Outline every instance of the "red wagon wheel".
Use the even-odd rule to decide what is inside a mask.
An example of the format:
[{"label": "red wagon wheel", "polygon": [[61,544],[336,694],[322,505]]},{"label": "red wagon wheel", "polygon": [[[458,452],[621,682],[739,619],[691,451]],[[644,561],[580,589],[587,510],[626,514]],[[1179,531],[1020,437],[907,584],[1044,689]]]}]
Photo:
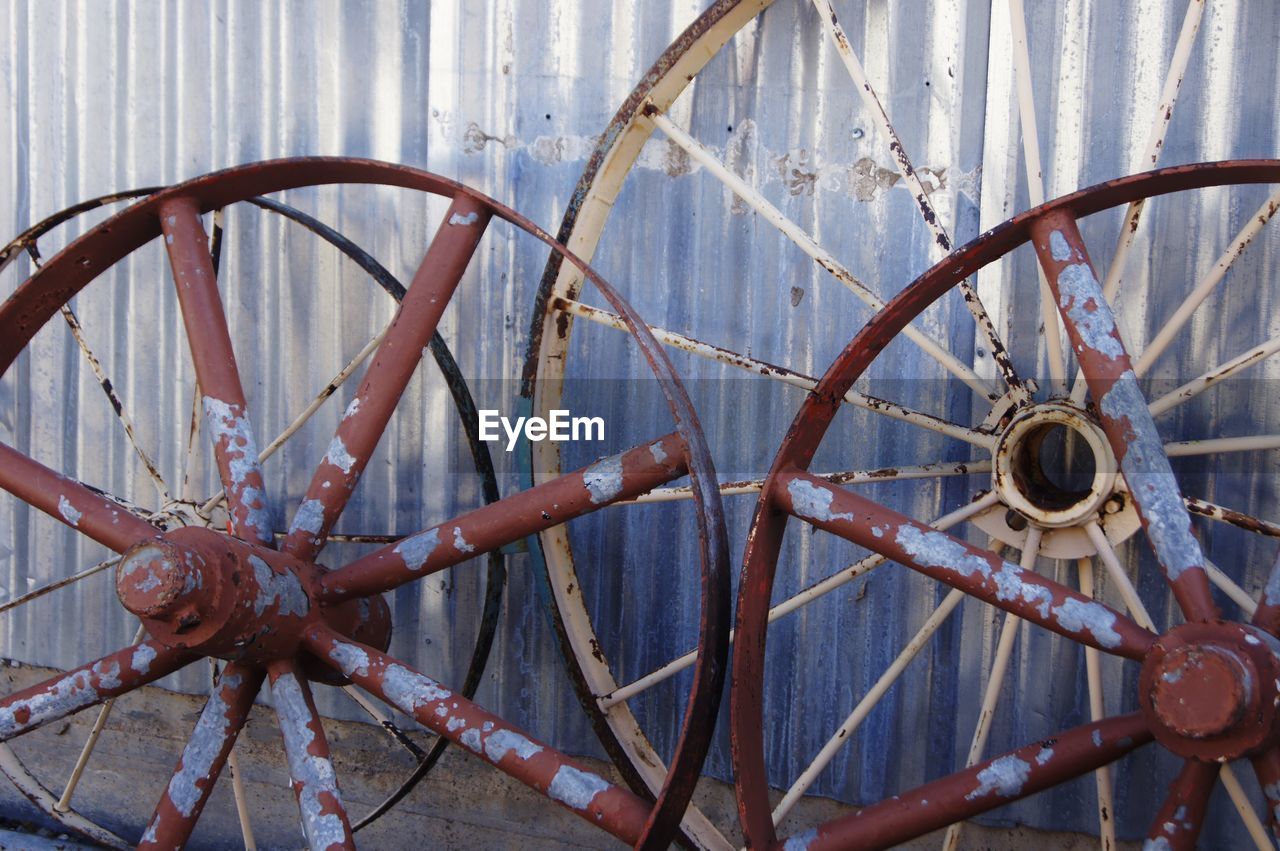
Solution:
[{"label": "red wagon wheel", "polygon": [[[428,728],[630,844],[663,847],[673,837],[699,771],[716,713],[727,651],[727,546],[713,468],[693,411],[665,356],[645,327],[610,286],[525,218],[475,191],[423,171],[365,160],[309,158],[252,164],[209,175],[154,194],[100,224],[53,257],[0,306],[0,374],[7,371],[37,332],[81,289],[142,245],[163,236],[202,399],[203,414],[227,500],[227,532],[195,526],[163,531],[99,490],[61,474],[10,446],[0,445],[0,487],[84,536],[121,554],[115,575],[120,604],[141,619],[150,638],[0,700],[1,742],[162,678],[203,656],[229,659],[142,837],[141,847],[179,847],[189,838],[262,682],[269,680],[307,841],[314,848],[351,847],[353,838],[308,681],[352,682]],[[462,696],[387,655],[391,614],[380,594],[684,476],[694,488],[703,584],[700,656],[669,781],[653,803],[613,785]],[[404,538],[331,570],[315,560],[345,508],[491,218],[503,219],[540,240],[580,269],[630,327],[676,422],[673,432]],[[282,190],[337,183],[403,187],[449,198],[450,206],[332,439],[280,546],[276,546],[256,443],[201,215],[232,203]]]},{"label": "red wagon wheel", "polygon": [[[1192,530],[1190,516],[1128,354],[1075,222],[1085,216],[1139,199],[1215,185],[1280,182],[1280,161],[1239,161],[1172,168],[1121,179],[1073,194],[1018,216],[954,253],[894,298],[841,353],[800,409],[775,460],[756,509],[739,596],[731,705],[733,751],[740,816],[750,848],[779,846],[771,810],[764,740],[768,728],[764,708],[765,650],[776,567],[790,516],[847,540],[1007,613],[1104,654],[1140,663],[1136,695],[1128,695],[1134,711],[1047,735],[1035,742],[792,836],[787,848],[883,848],[929,833],[1107,765],[1153,740],[1184,762],[1149,830],[1153,847],[1193,849],[1222,762],[1249,756],[1269,801],[1274,833],[1280,774],[1280,640],[1280,570],[1274,569],[1251,621],[1224,621],[1211,594],[1208,563]],[[993,503],[1019,504],[1035,538],[1103,515],[1110,499],[1130,503],[1185,621],[1158,635],[1138,622],[1147,619],[1139,602],[1132,617],[973,544],[844,489],[808,470],[847,392],[907,324],[965,278],[1030,241],[1048,281],[1090,394],[1087,405],[1066,397],[1016,402],[993,427]],[[1096,473],[1086,488],[1054,488],[1038,465],[1037,442],[1047,430],[1064,425],[1080,434],[1081,451],[1091,453]]]}]

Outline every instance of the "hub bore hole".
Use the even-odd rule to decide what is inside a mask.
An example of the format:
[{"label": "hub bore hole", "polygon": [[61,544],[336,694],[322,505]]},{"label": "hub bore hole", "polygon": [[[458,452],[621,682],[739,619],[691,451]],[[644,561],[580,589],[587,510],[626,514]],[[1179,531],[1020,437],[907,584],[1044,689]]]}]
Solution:
[{"label": "hub bore hole", "polygon": [[1012,471],[1019,490],[1031,503],[1045,510],[1058,511],[1074,506],[1089,496],[1097,471],[1097,463],[1091,448],[1082,435],[1074,429],[1061,423],[1047,423],[1029,431],[1017,447],[1012,458]]}]

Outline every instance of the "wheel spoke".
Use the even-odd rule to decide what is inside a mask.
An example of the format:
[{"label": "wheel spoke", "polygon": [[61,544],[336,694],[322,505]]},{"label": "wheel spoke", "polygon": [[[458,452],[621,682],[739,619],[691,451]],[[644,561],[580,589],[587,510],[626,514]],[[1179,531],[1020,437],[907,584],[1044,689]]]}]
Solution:
[{"label": "wheel spoke", "polygon": [[323,727],[306,680],[291,662],[279,662],[270,667],[271,694],[282,735],[292,786],[300,811],[303,830],[310,848],[314,851],[325,849],[354,849],[354,841],[339,789]]},{"label": "wheel spoke", "polygon": [[187,842],[231,752],[238,734],[247,719],[263,678],[262,672],[233,662],[223,672],[205,705],[168,785],[157,806],[138,847],[150,849],[181,849]]},{"label": "wheel spoke", "polygon": [[1183,500],[1191,512],[1214,520],[1228,523],[1258,534],[1273,537],[1280,537],[1280,523],[1265,520],[1242,513],[1202,499],[1188,497]]},{"label": "wheel spoke", "polygon": [[[1021,622],[1016,615],[1005,613],[994,656],[965,766],[969,769],[981,760],[989,738],[992,720],[996,710]],[[1020,565],[1024,570],[1033,571],[1043,533],[1038,526],[1030,526],[1021,554]],[[957,822],[949,827],[943,843],[943,851],[955,851],[959,843],[963,823]]]},{"label": "wheel spoke", "polygon": [[1276,336],[1236,357],[1218,365],[1150,403],[1149,408],[1152,416],[1157,416],[1192,399],[1225,380],[1267,359],[1280,350],[1280,336]]},{"label": "wheel spoke", "polygon": [[[1009,0],[1008,7],[1013,45],[1012,53],[1018,98],[1018,112],[1021,128],[1030,206],[1037,207],[1046,202],[1031,78],[1031,70],[1023,0]],[[1066,392],[1066,352],[1063,345],[1057,312],[1043,269],[1037,269],[1040,284],[1041,316],[1044,331],[1050,377],[1055,394]]]},{"label": "wheel spoke", "polygon": [[311,652],[364,689],[412,717],[438,735],[448,739],[517,780],[551,798],[574,813],[633,845],[640,839],[651,809],[641,798],[581,768],[549,746],[532,739],[497,716],[371,647],[349,641],[322,626],[309,631],[306,639]]},{"label": "wheel spoke", "polygon": [[[866,109],[870,112],[889,144],[889,150],[898,165],[904,183],[912,193],[922,219],[934,237],[935,254],[941,256],[952,250],[951,240],[912,164],[888,114],[870,83],[839,22],[830,0],[812,0],[819,18],[836,46],[837,51]],[[958,284],[966,305],[973,316],[982,335],[985,339],[1007,385],[1013,390],[1022,390],[1022,384],[1003,344],[975,289],[967,280]]]},{"label": "wheel spoke", "polygon": [[56,797],[32,775],[8,745],[0,743],[0,770],[30,802],[47,815],[58,820],[67,827],[107,847],[124,850],[132,848],[131,844],[81,815],[73,809],[58,811]]},{"label": "wheel spoke", "polygon": [[[1099,830],[1102,851],[1115,851],[1117,845],[1115,825],[1115,810],[1111,771],[1110,766],[1101,766],[1094,770],[1099,820]],[[1104,719],[1105,713],[1100,654],[1094,648],[1085,647],[1085,658],[1091,721],[1096,722]],[[1092,598],[1096,598],[1092,561],[1086,557],[1078,560],[1077,564],[1080,592]]]},{"label": "wheel spoke", "polygon": [[[874,311],[883,310],[885,302],[856,277],[806,232],[770,203],[763,195],[725,167],[715,155],[655,107],[650,107],[646,114],[672,141],[683,149],[796,245]],[[980,396],[995,399],[992,389],[968,366],[962,363],[941,344],[913,325],[907,325],[902,333],[922,348],[926,353]]]},{"label": "wheel spoke", "polygon": [[1230,268],[1280,208],[1280,189],[1277,189],[1249,219],[1215,263],[1211,270],[1194,288],[1135,361],[1133,368],[1136,376],[1143,377],[1156,362],[1191,318],[1195,311],[1218,286]]},{"label": "wheel spoke", "polygon": [[1100,525],[1096,522],[1085,523],[1084,529],[1090,541],[1093,545],[1109,576],[1119,591],[1127,610],[1140,626],[1153,632],[1157,632],[1155,625],[1113,547]]},{"label": "wheel spoke", "polygon": [[7,445],[0,443],[0,487],[32,506],[118,553],[122,553],[138,541],[159,534],[158,529],[124,509],[120,504],[80,483],[60,475]]},{"label": "wheel spoke", "polygon": [[1032,744],[825,823],[798,838],[809,851],[846,848],[873,849],[887,848],[1020,799],[1110,763],[1152,740],[1152,736],[1139,712],[1072,728],[1043,743]]},{"label": "wheel spoke", "polygon": [[176,671],[197,658],[188,652],[170,649],[156,641],[148,640],[138,645],[128,647],[77,668],[55,676],[0,699],[0,741],[6,741],[24,733],[140,687]]},{"label": "wheel spoke", "polygon": [[201,406],[208,434],[212,441],[222,484],[229,496],[230,531],[238,538],[272,547],[270,517],[256,445],[209,248],[208,239],[200,220],[199,208],[192,198],[176,198],[160,205],[159,214],[202,401]]},{"label": "wheel spoke", "polygon": [[1257,435],[1231,438],[1219,438],[1168,443],[1164,445],[1165,454],[1169,457],[1181,457],[1250,451],[1264,451],[1280,448],[1280,435]]},{"label": "wheel spoke", "polygon": [[844,745],[851,740],[853,734],[923,648],[966,596],[961,590],[952,589],[840,726],[824,745],[812,762],[793,783],[773,810],[772,816],[775,826],[782,821]]},{"label": "wheel spoke", "polygon": [[1002,560],[998,555],[981,549],[804,472],[780,474],[775,495],[779,507],[819,527],[1040,626],[1109,653],[1140,660],[1157,637],[1127,617],[1060,584]]},{"label": "wheel spoke", "polygon": [[[877,469],[817,474],[820,478],[837,485],[864,484],[978,474],[990,474],[991,462],[986,459],[960,462],[937,462],[921,465],[904,465]],[[649,503],[691,499],[693,495],[690,485],[664,488],[657,488],[627,502],[631,503]],[[721,482],[718,489],[722,496],[760,493],[766,479],[745,480]]]},{"label": "wheel spoke", "polygon": [[1120,466],[1157,559],[1187,620],[1211,620],[1217,617],[1204,567],[1203,553],[1191,530],[1191,523],[1171,467],[1159,441],[1157,431],[1133,372],[1113,315],[1099,285],[1074,218],[1065,211],[1055,211],[1031,223],[1035,251],[1047,275],[1069,335],[1101,415],[1102,427]]},{"label": "wheel spoke", "polygon": [[1218,763],[1188,759],[1173,782],[1148,834],[1147,844],[1153,847],[1167,848],[1171,851],[1194,851],[1207,809],[1209,797],[1219,770]]},{"label": "wheel spoke", "polygon": [[322,577],[321,596],[328,603],[383,592],[478,556],[613,503],[639,494],[686,474],[684,443],[674,432],[654,442],[637,447],[477,509],[382,548]]},{"label": "wheel spoke", "polygon": [[313,558],[323,546],[328,531],[344,509],[407,386],[487,226],[491,212],[484,203],[463,192],[455,196],[440,227],[427,250],[362,382],[344,415],[324,457],[317,468],[282,549],[303,560]]},{"label": "wheel spoke", "polygon": [[[770,623],[806,605],[864,575],[888,560],[883,555],[873,554],[808,587],[769,609],[767,618]],[[603,710],[632,697],[692,666],[697,658],[697,650],[692,650],[647,675],[597,698],[599,707]],[[948,529],[993,506],[999,501],[995,493],[988,493],[979,499],[935,520],[930,526],[940,530]],[[730,631],[730,641],[736,633]]]},{"label": "wheel spoke", "polygon": [[1251,761],[1258,782],[1262,789],[1267,806],[1268,822],[1273,836],[1280,836],[1280,747],[1274,746],[1263,753],[1253,757]]},{"label": "wheel spoke", "polygon": [[[809,391],[817,387],[818,380],[806,374],[764,361],[687,336],[652,326],[647,326],[654,337],[662,344],[760,376]],[[995,446],[995,436],[851,389],[843,397],[845,402],[890,418],[935,431],[989,450]],[[627,331],[628,327],[622,318],[616,314],[558,296],[555,300],[556,309],[620,331]]]},{"label": "wheel spoke", "polygon": [[0,613],[11,610],[62,588],[69,586],[114,566],[118,563],[119,558],[110,558],[62,579],[52,582],[0,604]]},{"label": "wheel spoke", "polygon": [[1268,836],[1265,827],[1259,818],[1243,786],[1230,763],[1221,763],[1219,777],[1241,819],[1243,825],[1253,841],[1257,851],[1274,851],[1275,847]]}]

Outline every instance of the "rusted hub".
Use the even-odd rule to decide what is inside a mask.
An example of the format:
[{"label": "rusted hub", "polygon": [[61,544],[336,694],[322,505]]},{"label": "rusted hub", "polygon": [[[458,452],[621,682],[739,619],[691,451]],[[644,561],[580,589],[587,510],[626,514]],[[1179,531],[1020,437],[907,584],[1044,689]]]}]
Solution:
[{"label": "rusted hub", "polygon": [[1117,465],[1104,433],[1088,414],[1072,405],[1054,402],[1034,406],[1014,417],[1002,433],[994,451],[993,485],[1004,503],[1032,522],[1049,529],[1079,525],[1095,517],[1115,488]]},{"label": "rusted hub", "polygon": [[257,546],[202,527],[184,527],[137,544],[123,555],[116,571],[116,592],[123,606],[143,620],[151,637],[168,645],[224,658],[262,662],[296,655],[304,631],[320,619],[348,637],[385,650],[390,640],[390,612],[380,596],[332,606],[321,606],[317,591],[321,567],[264,547]]},{"label": "rusted hub", "polygon": [[1280,700],[1280,643],[1261,630],[1243,624],[1221,622],[1184,624],[1163,635],[1146,658],[1140,680],[1140,703],[1157,739],[1176,754],[1201,759],[1225,760],[1250,753],[1277,737],[1277,704]]}]

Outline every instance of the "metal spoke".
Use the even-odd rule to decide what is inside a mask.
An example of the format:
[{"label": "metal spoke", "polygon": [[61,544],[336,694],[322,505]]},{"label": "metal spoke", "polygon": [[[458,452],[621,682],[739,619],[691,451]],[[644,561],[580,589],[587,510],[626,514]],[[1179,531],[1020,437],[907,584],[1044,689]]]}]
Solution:
[{"label": "metal spoke", "polygon": [[130,843],[93,822],[72,809],[64,813],[56,810],[57,801],[54,795],[29,773],[22,762],[7,744],[0,743],[0,770],[27,799],[47,815],[58,820],[67,827],[107,847],[124,851],[133,847]]},{"label": "metal spoke", "polygon": [[1194,851],[1199,834],[1203,824],[1209,797],[1219,770],[1218,763],[1189,759],[1184,762],[1182,769],[1171,785],[1168,793],[1150,828],[1146,845],[1174,851]]},{"label": "metal spoke", "polygon": [[[1116,851],[1115,811],[1112,780],[1110,766],[1102,766],[1094,770],[1098,809],[1100,838],[1102,851]],[[1105,716],[1100,654],[1093,648],[1086,647],[1085,652],[1086,669],[1090,707],[1090,720],[1096,722]],[[1096,599],[1091,558],[1084,557],[1077,561],[1079,587],[1082,593]]]},{"label": "metal spoke", "polygon": [[1164,445],[1165,454],[1170,457],[1182,457],[1237,452],[1270,450],[1280,448],[1280,435],[1259,435],[1253,436],[1173,442]]},{"label": "metal spoke", "polygon": [[119,561],[119,557],[113,557],[69,576],[28,592],[10,600],[0,604],[0,614],[44,596],[62,588],[67,587],[91,576],[95,575],[115,566]]},{"label": "metal spoke", "polygon": [[[655,339],[665,345],[763,377],[806,390],[813,390],[819,382],[814,377],[680,334],[652,326],[648,326]],[[929,429],[989,450],[993,449],[996,438],[992,435],[853,390],[844,395],[844,402],[898,420]],[[625,321],[616,314],[558,296],[555,300],[556,309],[620,331],[628,331]]]},{"label": "metal spoke", "polygon": [[1274,537],[1280,537],[1280,523],[1265,520],[1232,510],[1212,502],[1196,498],[1186,497],[1184,501],[1190,511],[1196,514],[1215,520],[1228,523],[1258,534]]},{"label": "metal spoke", "polygon": [[1266,828],[1260,820],[1246,791],[1229,763],[1221,763],[1219,778],[1238,813],[1245,828],[1258,851],[1274,851],[1275,846],[1268,836]]},{"label": "metal spoke", "polygon": [[[864,575],[888,560],[884,556],[873,554],[810,586],[771,608],[768,613],[769,624]],[[600,709],[605,710],[638,694],[692,666],[697,658],[697,650],[691,650],[650,673],[597,698]],[[995,493],[988,493],[977,500],[933,521],[932,528],[944,531],[999,503]],[[730,641],[736,634],[731,630]]]},{"label": "metal spoke", "polygon": [[[969,769],[981,760],[988,741],[992,722],[1003,686],[1021,621],[1016,615],[1007,612],[1003,619],[996,650],[984,692],[977,722],[965,766]],[[1038,556],[1043,530],[1033,525],[1028,528],[1019,563],[1024,570],[1033,571]],[[959,844],[962,822],[956,822],[948,828],[943,844],[944,851],[955,851]]]},{"label": "metal spoke", "polygon": [[1280,350],[1280,336],[1277,336],[1211,369],[1151,402],[1149,408],[1152,416],[1156,416],[1188,401],[1221,382],[1265,360]]},{"label": "metal spoke", "polygon": [[[882,310],[886,303],[841,264],[806,232],[765,199],[763,195],[725,167],[716,156],[652,105],[646,112],[649,119],[671,139],[789,239],[874,311]],[[945,369],[963,382],[981,397],[994,399],[997,395],[971,368],[960,361],[940,344],[913,325],[907,325],[902,333],[918,345]]]}]

